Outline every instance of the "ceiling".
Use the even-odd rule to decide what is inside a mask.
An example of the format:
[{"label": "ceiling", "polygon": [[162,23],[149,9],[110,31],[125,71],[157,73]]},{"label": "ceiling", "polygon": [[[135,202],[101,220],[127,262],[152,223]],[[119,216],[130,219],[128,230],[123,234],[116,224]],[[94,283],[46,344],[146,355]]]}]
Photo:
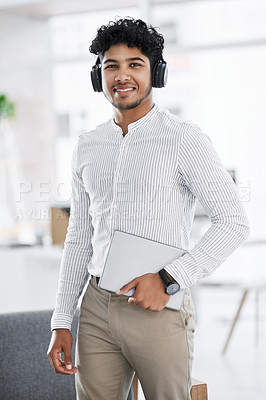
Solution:
[{"label": "ceiling", "polygon": [[75,13],[87,12],[121,8],[125,8],[143,6],[143,3],[147,4],[156,4],[179,3],[194,0],[111,0],[99,0],[95,1],[87,0],[30,0],[0,0],[0,13],[4,13],[20,15],[36,18],[48,18],[52,16]]}]

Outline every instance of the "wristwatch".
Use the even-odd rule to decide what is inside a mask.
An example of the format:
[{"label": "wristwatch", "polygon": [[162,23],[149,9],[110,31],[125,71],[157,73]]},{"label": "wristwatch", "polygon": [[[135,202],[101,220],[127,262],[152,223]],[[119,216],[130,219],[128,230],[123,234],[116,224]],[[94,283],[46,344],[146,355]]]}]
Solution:
[{"label": "wristwatch", "polygon": [[164,268],[159,271],[159,274],[164,284],[165,288],[165,292],[169,295],[173,295],[177,293],[180,289],[180,286],[176,281],[169,278]]}]

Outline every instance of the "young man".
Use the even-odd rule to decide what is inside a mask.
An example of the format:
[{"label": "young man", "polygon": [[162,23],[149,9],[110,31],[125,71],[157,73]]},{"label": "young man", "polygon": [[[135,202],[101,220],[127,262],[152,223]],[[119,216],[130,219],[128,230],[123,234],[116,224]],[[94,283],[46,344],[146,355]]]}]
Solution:
[{"label": "young man", "polygon": [[[142,21],[126,18],[101,27],[89,50],[99,56],[91,74],[95,91],[102,91],[113,107],[114,117],[92,131],[81,135],[74,151],[72,167],[73,177],[73,189],[70,221],[62,259],[56,305],[52,320],[52,337],[48,355],[56,372],[64,374],[76,373],[76,387],[78,400],[125,400],[135,370],[148,400],[190,400],[194,329],[193,306],[189,288],[214,271],[242,242],[248,235],[248,223],[232,180],[220,161],[207,136],[196,126],[164,111],[152,102],[152,86],[163,87],[166,79],[166,65],[162,55],[164,44],[163,36]],[[101,274],[113,233],[115,229],[188,250],[196,198],[200,200],[211,221],[211,226],[193,249],[165,266],[161,273],[152,273],[137,277],[115,295],[98,288],[97,281]],[[76,356],[77,367],[72,365],[71,354],[72,341],[71,324],[79,297],[90,275],[91,279],[82,302]],[[170,297],[166,290],[166,279],[176,288],[185,289],[183,304],[179,312],[166,307]],[[136,287],[134,297],[120,296]],[[64,362],[59,358],[62,351],[66,357]]]}]

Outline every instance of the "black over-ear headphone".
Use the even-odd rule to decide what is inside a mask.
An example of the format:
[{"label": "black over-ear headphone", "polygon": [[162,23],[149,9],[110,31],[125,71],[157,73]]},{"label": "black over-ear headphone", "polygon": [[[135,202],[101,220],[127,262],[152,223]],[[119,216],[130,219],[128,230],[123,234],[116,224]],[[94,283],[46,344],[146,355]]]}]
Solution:
[{"label": "black over-ear headphone", "polygon": [[[160,60],[160,61],[155,62],[152,69],[152,86],[156,88],[161,88],[165,86],[167,82],[168,72],[167,64],[164,60]],[[91,73],[91,79],[93,88],[95,92],[102,92],[102,83],[101,68],[101,64],[100,57],[98,57],[95,64],[92,68]]]}]

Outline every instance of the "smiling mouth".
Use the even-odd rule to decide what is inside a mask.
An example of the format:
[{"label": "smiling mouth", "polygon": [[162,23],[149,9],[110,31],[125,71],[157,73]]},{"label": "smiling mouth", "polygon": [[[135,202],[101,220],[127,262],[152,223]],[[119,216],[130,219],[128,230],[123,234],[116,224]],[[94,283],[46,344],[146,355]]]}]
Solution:
[{"label": "smiling mouth", "polygon": [[122,89],[116,88],[115,87],[114,92],[123,92],[121,93],[126,92],[127,92],[135,90],[135,88],[128,88]]}]

